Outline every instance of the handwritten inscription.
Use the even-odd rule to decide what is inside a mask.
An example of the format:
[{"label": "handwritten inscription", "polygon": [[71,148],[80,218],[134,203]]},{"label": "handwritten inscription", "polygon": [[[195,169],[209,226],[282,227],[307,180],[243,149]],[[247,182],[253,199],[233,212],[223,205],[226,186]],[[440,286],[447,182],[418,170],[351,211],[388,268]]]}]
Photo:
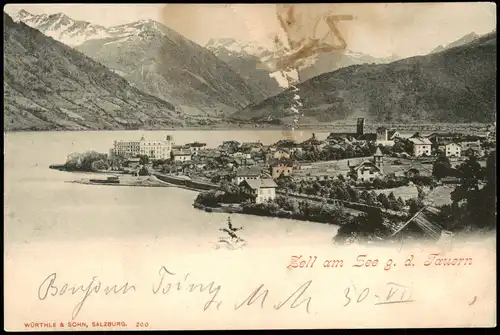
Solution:
[{"label": "handwritten inscription", "polygon": [[213,305],[218,309],[222,302],[216,300],[217,297],[222,287],[213,281],[206,284],[189,282],[189,273],[185,274],[184,278],[173,283],[168,281],[165,277],[175,276],[176,274],[170,271],[164,266],[162,266],[159,271],[159,280],[157,284],[153,286],[152,294],[161,294],[166,295],[171,292],[172,288],[177,291],[182,291],[191,293],[196,292],[203,293],[207,292],[210,296],[210,298],[204,305],[204,312]]},{"label": "handwritten inscription", "polygon": [[[403,269],[413,268],[417,263],[425,267],[470,266],[474,263],[471,257],[442,257],[440,253],[431,253],[422,261],[412,253],[401,260],[391,258],[387,259],[380,259],[367,254],[360,254],[350,262],[334,257],[326,257],[322,260],[317,256],[309,256],[299,255],[291,257],[287,269],[336,268],[340,269],[344,267],[370,269],[382,268],[386,272],[396,267],[398,262]],[[126,295],[137,292],[136,285],[128,282],[117,284],[106,284],[100,281],[98,277],[94,276],[84,284],[71,284],[60,280],[55,272],[43,279],[37,290],[37,298],[42,301],[62,296],[78,296],[78,300],[71,313],[72,320],[75,320],[90,297],[98,295],[103,296]],[[274,292],[264,284],[259,284],[242,297],[231,297],[234,311],[242,310],[256,306],[261,309],[268,308],[277,311],[285,309],[294,309],[301,310],[310,315],[313,302],[313,280],[308,280],[296,286],[287,293],[278,293]],[[165,266],[161,266],[153,283],[150,291],[153,295],[192,294],[201,297],[203,311],[211,310],[218,311],[223,306],[222,285],[214,281],[196,281],[190,273],[178,274]],[[349,286],[343,290],[344,307],[354,304],[366,303],[370,301],[375,305],[406,303],[413,302],[411,288],[402,284],[387,282],[383,289],[367,287],[360,289]],[[474,304],[475,298],[469,304]]]},{"label": "handwritten inscription", "polygon": [[[283,301],[273,304],[273,309],[278,310],[287,306],[292,309],[294,309],[302,305],[305,305],[305,309],[307,313],[310,313],[311,296],[305,296],[305,293],[312,283],[312,279],[303,284],[297,289],[292,293],[286,297]],[[243,306],[247,307],[250,306],[260,300],[260,308],[264,308],[266,300],[269,294],[269,289],[264,289],[264,284],[261,284],[245,299],[240,303],[235,304],[234,310],[238,310]]]},{"label": "handwritten inscription", "polygon": [[345,288],[345,300],[344,307],[349,305],[353,302],[354,303],[361,303],[370,298],[374,298],[376,301],[373,305],[379,305],[399,303],[407,303],[415,301],[411,299],[411,288],[392,282],[388,282],[383,289],[378,292],[373,292],[374,290],[368,287],[358,290],[354,286]]},{"label": "handwritten inscription", "polygon": [[56,283],[57,275],[55,272],[46,277],[38,289],[38,298],[41,300],[45,300],[49,296],[57,296],[81,294],[84,295],[74,308],[72,314],[73,321],[77,317],[86,301],[92,294],[103,293],[107,295],[113,294],[114,295],[120,294],[125,295],[130,291],[136,291],[135,285],[129,285],[128,282],[119,287],[116,284],[111,286],[102,284],[95,275],[88,285],[71,285],[66,283],[60,284]]},{"label": "handwritten inscription", "polygon": [[[236,311],[256,307],[262,309],[268,308],[276,311],[288,309],[302,310],[305,314],[312,314],[313,298],[312,292],[313,280],[307,280],[291,289],[286,293],[277,293],[261,284],[250,290],[248,295],[236,299],[232,308]],[[217,312],[223,304],[221,297],[222,286],[214,281],[203,283],[192,281],[189,273],[185,274],[179,278],[175,272],[170,270],[165,266],[161,266],[158,272],[158,277],[154,283],[151,292],[155,295],[167,295],[177,293],[197,294],[208,295],[208,299],[203,306],[203,311],[207,311],[211,307]],[[104,295],[113,294],[125,294],[136,291],[136,286],[126,283],[121,286],[115,285],[104,285],[95,277],[86,285],[70,285],[65,283],[61,284],[56,282],[57,274],[53,273],[44,279],[38,290],[38,298],[45,301],[49,296],[54,297],[66,294],[75,294],[80,293],[81,297],[73,310],[72,317],[73,321],[78,316],[84,304],[91,295],[100,293]],[[359,290],[353,285],[344,289],[343,298],[343,306],[346,307],[353,304],[365,303],[369,301],[375,305],[379,305],[412,302],[411,295],[411,288],[401,284],[390,282],[385,284],[383,289],[375,289],[368,287]],[[92,327],[120,326],[123,322],[93,322]],[[86,323],[72,321],[67,324],[68,327],[88,327]],[[340,303],[343,295],[339,295],[337,299],[332,299],[332,304]],[[137,322],[137,324],[146,327],[150,324]],[[305,262],[314,262],[314,260]]]}]

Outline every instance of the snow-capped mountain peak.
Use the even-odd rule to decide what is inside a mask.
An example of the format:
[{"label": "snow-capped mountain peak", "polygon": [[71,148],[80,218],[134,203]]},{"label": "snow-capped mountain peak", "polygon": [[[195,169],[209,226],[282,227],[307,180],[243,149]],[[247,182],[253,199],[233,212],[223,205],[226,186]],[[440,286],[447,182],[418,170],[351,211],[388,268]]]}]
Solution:
[{"label": "snow-capped mountain peak", "polygon": [[40,31],[46,35],[51,37],[61,42],[70,46],[76,46],[90,39],[100,38],[107,36],[105,27],[99,25],[95,25],[85,21],[80,21],[74,20],[63,13],[47,14],[31,14],[25,10],[21,10],[14,16],[17,22],[21,21],[27,25]]},{"label": "snow-capped mountain peak", "polygon": [[150,19],[146,19],[109,28],[108,29],[108,33],[114,36],[121,35],[126,36],[139,35],[143,33],[155,33],[160,35],[165,36],[170,32],[169,29],[162,24],[154,20]]},{"label": "snow-capped mountain peak", "polygon": [[40,31],[46,35],[72,47],[80,45],[89,40],[108,38],[120,39],[123,40],[135,36],[142,38],[148,38],[154,36],[158,36],[175,35],[170,29],[158,22],[151,19],[146,19],[137,21],[108,28],[88,22],[75,20],[62,13],[34,15],[25,10],[21,10],[14,16],[17,22],[21,21],[27,25]]},{"label": "snow-capped mountain peak", "polygon": [[271,51],[260,45],[256,42],[244,42],[231,38],[221,38],[219,39],[210,39],[205,47],[216,55],[220,54],[222,52],[233,54],[242,54],[242,53],[259,58],[261,58],[270,53]]}]

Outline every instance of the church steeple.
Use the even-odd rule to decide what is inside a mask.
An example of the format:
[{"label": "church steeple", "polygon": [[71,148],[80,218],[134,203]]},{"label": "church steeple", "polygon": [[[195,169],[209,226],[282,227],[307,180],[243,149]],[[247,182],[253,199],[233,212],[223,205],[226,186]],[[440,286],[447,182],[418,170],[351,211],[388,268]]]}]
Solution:
[{"label": "church steeple", "polygon": [[383,155],[381,152],[380,148],[377,148],[377,149],[373,157],[373,161],[376,166],[380,168],[382,167],[382,163]]}]

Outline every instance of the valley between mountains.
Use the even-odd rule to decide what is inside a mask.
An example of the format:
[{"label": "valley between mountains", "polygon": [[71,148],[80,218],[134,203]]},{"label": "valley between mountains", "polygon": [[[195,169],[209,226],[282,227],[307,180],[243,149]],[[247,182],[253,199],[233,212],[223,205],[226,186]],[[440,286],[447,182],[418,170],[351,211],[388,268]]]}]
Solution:
[{"label": "valley between mountains", "polygon": [[[229,38],[212,39],[203,47],[164,25],[152,20],[143,20],[113,27],[107,27],[73,19],[62,13],[36,15],[22,10],[11,17],[4,12],[4,130],[81,130],[104,129],[158,129],[184,127],[211,127],[219,125],[234,126],[240,123],[264,123],[274,119],[275,124],[288,123],[292,117],[290,109],[294,94],[282,74],[260,66],[276,52],[255,43],[248,43]],[[398,56],[379,58],[349,50],[319,55],[298,71],[298,91],[302,104],[300,122],[308,124],[326,124],[363,117],[375,122],[490,122],[496,113],[496,31],[482,36],[473,33],[443,46],[438,46],[427,55],[403,59]]]}]

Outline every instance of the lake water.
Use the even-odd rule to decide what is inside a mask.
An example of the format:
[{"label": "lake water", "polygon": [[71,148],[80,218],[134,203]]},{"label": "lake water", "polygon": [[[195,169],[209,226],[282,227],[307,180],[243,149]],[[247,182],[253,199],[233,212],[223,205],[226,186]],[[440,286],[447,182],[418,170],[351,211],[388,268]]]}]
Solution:
[{"label": "lake water", "polygon": [[[86,185],[64,182],[80,178],[84,175],[49,170],[49,164],[65,162],[66,154],[88,150],[107,152],[114,139],[139,139],[143,132],[31,132],[5,134],[4,273],[5,329],[25,330],[24,322],[69,321],[76,306],[85,298],[85,303],[76,320],[81,322],[125,320],[130,330],[138,321],[149,322],[151,329],[305,328],[353,328],[368,325],[386,327],[422,327],[422,320],[430,320],[423,326],[445,325],[489,325],[494,322],[496,281],[495,270],[495,237],[461,246],[454,241],[440,246],[413,246],[407,242],[373,247],[362,245],[337,246],[331,242],[338,227],[316,223],[243,215],[232,215],[235,226],[243,225],[242,237],[248,241],[247,247],[234,251],[214,247],[228,215],[197,211],[191,206],[198,193],[178,188],[141,188]],[[344,308],[346,287],[378,289],[388,281],[412,288],[416,302],[390,311],[397,323],[381,323],[380,312],[374,312],[372,303],[354,305]],[[42,301],[39,297],[40,287],[51,273],[57,274],[56,286],[63,290],[65,285],[90,287],[94,279],[105,285],[133,284],[138,289],[126,295],[95,293],[87,299],[81,294],[52,294]],[[173,134],[177,142],[199,141],[214,146],[227,139],[270,143],[285,137],[279,132],[224,132],[180,131]],[[402,265],[409,254],[414,253],[420,266],[425,259],[424,248],[455,257],[474,257],[474,267],[447,268],[415,266],[413,270]],[[170,271],[163,285],[190,285],[214,283],[222,289],[216,298],[222,302],[220,310],[212,308],[203,313],[203,307],[212,295],[206,292],[171,289],[170,294],[153,294],[151,289],[158,284],[162,267]],[[255,289],[263,286],[270,294],[263,308],[259,303],[235,313],[233,305],[244,301]],[[297,294],[296,308],[273,309],[273,304],[281,303],[307,281],[313,283],[301,299]],[[318,258],[314,268],[288,269],[292,257],[299,255],[305,261]],[[359,255],[368,255],[369,259],[381,259],[378,267],[352,268]],[[324,260],[343,260],[344,267],[323,268]],[[307,314],[300,303],[312,296],[311,314]],[[143,133],[151,139],[164,138],[165,132]],[[388,271],[383,268],[388,258],[399,265]],[[471,313],[470,300],[477,294],[476,313]],[[462,311],[450,313],[449,305],[468,307]],[[404,315],[420,315],[413,323]],[[306,139],[311,135],[303,133],[298,140]]]},{"label": "lake water", "polygon": [[[114,140],[129,140],[138,139],[143,135],[152,139],[160,139],[170,133],[178,144],[196,141],[203,142],[213,148],[225,140],[252,141],[261,140],[265,145],[290,136],[279,131],[125,131],[97,132],[24,132],[4,134],[5,144],[5,176],[4,229],[6,249],[39,242],[55,242],[114,241],[120,243],[139,239],[153,243],[160,240],[174,250],[187,250],[213,248],[213,244],[222,234],[217,230],[225,225],[227,214],[208,213],[194,209],[191,205],[198,193],[178,188],[143,188],[84,185],[64,182],[82,178],[84,174],[67,173],[49,169],[50,164],[63,163],[69,153],[90,150],[108,152]],[[244,225],[242,237],[248,240],[248,247],[263,248],[272,247],[276,240],[287,245],[310,246],[320,244],[330,244],[337,227],[308,222],[243,215],[233,215],[234,225]],[[312,132],[296,132],[291,135],[298,141],[307,140]],[[327,133],[317,134],[318,138],[326,137]]]}]

